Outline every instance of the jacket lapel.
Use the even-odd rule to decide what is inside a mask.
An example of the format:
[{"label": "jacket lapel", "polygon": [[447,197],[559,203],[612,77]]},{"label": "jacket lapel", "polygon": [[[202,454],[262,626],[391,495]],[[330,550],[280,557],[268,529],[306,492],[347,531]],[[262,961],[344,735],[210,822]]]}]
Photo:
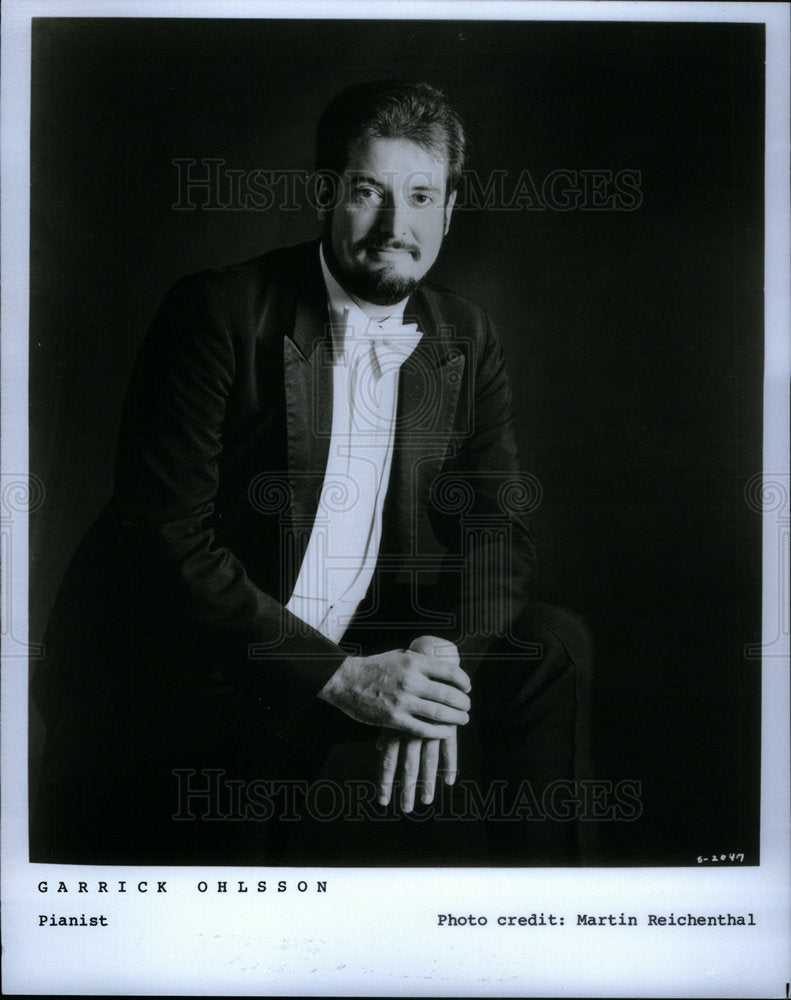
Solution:
[{"label": "jacket lapel", "polygon": [[390,553],[417,554],[417,542],[420,514],[427,502],[432,482],[440,470],[448,450],[465,364],[465,357],[452,340],[450,330],[442,325],[441,318],[429,306],[424,295],[419,292],[407,303],[404,322],[417,322],[423,336],[412,355],[405,361],[400,370],[396,427],[391,473],[384,513],[383,550]]},{"label": "jacket lapel", "polygon": [[313,525],[327,462],[332,424],[333,388],[331,342],[328,336],[328,318],[326,296],[318,255],[318,243],[310,244],[311,253],[302,272],[294,276],[297,283],[293,330],[283,338],[283,358],[287,429],[288,481],[291,500],[290,509],[291,537],[284,581],[285,588],[290,593],[299,570]]}]

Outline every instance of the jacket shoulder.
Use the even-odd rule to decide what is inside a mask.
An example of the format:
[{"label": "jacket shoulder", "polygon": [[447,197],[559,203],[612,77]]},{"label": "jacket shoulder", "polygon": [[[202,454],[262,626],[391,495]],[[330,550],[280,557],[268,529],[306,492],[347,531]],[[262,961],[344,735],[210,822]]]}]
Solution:
[{"label": "jacket shoulder", "polygon": [[314,241],[292,246],[277,248],[247,260],[223,266],[209,267],[185,276],[176,284],[189,283],[202,283],[210,285],[215,292],[223,297],[241,294],[244,290],[259,291],[284,283],[297,287],[308,271],[318,266],[318,244]]},{"label": "jacket shoulder", "polygon": [[173,285],[167,297],[176,307],[211,316],[233,335],[246,339],[259,336],[264,329],[285,329],[290,323],[297,298],[317,288],[317,274],[320,270],[317,241],[273,250],[248,260],[219,267],[209,267],[184,276]]},{"label": "jacket shoulder", "polygon": [[468,340],[477,345],[477,349],[482,350],[493,335],[493,327],[487,310],[478,302],[432,281],[425,281],[421,285],[415,299],[422,311],[430,317],[430,322],[441,339]]},{"label": "jacket shoulder", "polygon": [[425,281],[420,287],[428,302],[442,308],[465,313],[485,321],[489,318],[487,311],[481,303],[467,296],[461,294],[434,281]]}]

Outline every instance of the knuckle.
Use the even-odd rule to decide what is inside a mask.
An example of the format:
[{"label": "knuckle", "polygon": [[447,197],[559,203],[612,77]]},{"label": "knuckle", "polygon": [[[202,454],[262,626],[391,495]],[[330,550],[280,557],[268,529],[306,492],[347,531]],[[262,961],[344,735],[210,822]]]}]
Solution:
[{"label": "knuckle", "polygon": [[419,675],[416,675],[414,672],[410,671],[402,674],[399,679],[398,686],[399,692],[409,694],[416,692],[419,687]]},{"label": "knuckle", "polygon": [[410,653],[399,653],[394,656],[393,663],[393,668],[398,677],[401,678],[410,668]]}]

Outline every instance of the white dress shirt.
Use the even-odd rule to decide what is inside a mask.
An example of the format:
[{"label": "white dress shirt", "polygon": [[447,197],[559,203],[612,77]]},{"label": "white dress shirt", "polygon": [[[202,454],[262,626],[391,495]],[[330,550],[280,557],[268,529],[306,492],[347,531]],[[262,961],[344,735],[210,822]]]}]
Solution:
[{"label": "white dress shirt", "polygon": [[382,532],[382,512],[388,484],[393,449],[399,368],[422,338],[416,324],[402,325],[406,299],[392,307],[379,307],[353,298],[337,282],[328,269],[320,247],[321,265],[327,290],[333,341],[333,403],[331,436],[326,471],[313,528],[287,609],[336,643],[340,641],[366,593],[375,569]]}]

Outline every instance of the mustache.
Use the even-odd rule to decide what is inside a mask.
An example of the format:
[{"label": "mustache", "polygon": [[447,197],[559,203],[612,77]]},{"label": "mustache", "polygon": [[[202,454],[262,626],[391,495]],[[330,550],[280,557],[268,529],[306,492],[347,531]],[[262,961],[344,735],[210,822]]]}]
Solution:
[{"label": "mustache", "polygon": [[355,245],[355,249],[360,250],[380,251],[381,250],[399,250],[408,251],[416,260],[420,260],[421,252],[419,247],[401,240],[378,239],[374,237],[369,237],[358,241]]}]

